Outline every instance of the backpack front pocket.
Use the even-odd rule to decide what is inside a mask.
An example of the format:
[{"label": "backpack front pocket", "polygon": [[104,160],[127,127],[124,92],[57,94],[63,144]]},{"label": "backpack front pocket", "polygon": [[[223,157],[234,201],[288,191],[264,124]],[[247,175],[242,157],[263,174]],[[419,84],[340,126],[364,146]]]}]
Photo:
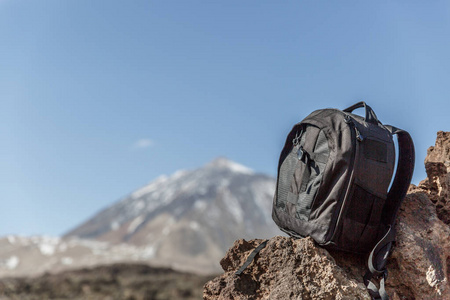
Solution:
[{"label": "backpack front pocket", "polygon": [[293,141],[291,150],[285,158],[280,167],[277,190],[276,206],[289,215],[304,221],[308,221],[313,203],[320,187],[324,170],[328,159],[329,153],[328,142],[324,132],[318,127],[310,124],[302,124],[301,133]]}]

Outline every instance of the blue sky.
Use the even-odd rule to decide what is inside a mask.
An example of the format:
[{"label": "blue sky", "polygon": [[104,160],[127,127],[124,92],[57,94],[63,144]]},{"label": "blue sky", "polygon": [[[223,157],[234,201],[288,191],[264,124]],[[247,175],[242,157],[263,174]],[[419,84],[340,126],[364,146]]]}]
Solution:
[{"label": "blue sky", "polygon": [[39,1],[0,0],[0,170],[0,234],[62,234],[102,209],[162,174],[170,174],[179,169],[197,168],[218,156],[224,156],[264,173],[275,176],[278,157],[286,135],[292,126],[314,110],[327,107],[344,108],[362,99],[372,106],[380,120],[408,130],[415,141],[417,166],[413,182],[417,183],[425,177],[423,162],[428,147],[434,144],[437,130],[450,131],[450,5],[448,1],[132,1],[43,0]]}]

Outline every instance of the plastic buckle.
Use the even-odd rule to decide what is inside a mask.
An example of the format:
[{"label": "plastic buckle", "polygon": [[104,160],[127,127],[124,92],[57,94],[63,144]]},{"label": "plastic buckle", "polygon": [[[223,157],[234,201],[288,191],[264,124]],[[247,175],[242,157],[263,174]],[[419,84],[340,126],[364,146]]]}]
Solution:
[{"label": "plastic buckle", "polygon": [[296,135],[292,142],[295,147],[297,145],[300,144],[300,140],[303,132],[303,130],[300,130],[300,132],[297,131]]},{"label": "plastic buckle", "polygon": [[356,139],[360,142],[362,142],[364,139],[364,137],[360,132],[356,126],[355,125]]},{"label": "plastic buckle", "polygon": [[357,136],[356,137],[359,142],[362,142],[364,140],[364,136],[363,136],[358,132],[357,131]]}]

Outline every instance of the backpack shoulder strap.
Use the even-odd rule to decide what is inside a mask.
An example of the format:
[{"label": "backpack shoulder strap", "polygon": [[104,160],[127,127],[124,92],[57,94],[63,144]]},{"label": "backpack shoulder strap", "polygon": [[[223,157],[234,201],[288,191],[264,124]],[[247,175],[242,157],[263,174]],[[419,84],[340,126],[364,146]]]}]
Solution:
[{"label": "backpack shoulder strap", "polygon": [[[408,132],[389,125],[384,126],[392,135],[397,135],[399,152],[396,173],[391,187],[388,193],[382,216],[382,223],[386,229],[383,236],[371,252],[368,261],[368,270],[364,277],[364,282],[372,298],[385,300],[389,298],[384,288],[384,283],[387,277],[387,271],[385,267],[387,262],[387,258],[391,250],[393,242],[395,241],[395,235],[394,226],[397,213],[406,194],[412,178],[414,168],[415,158],[414,144],[411,137]],[[380,285],[379,290],[370,280],[375,276],[381,276]]]},{"label": "backpack shoulder strap", "polygon": [[382,218],[382,222],[386,225],[394,225],[396,216],[402,201],[406,195],[409,186],[412,178],[415,161],[415,154],[414,145],[411,137],[408,132],[389,125],[385,125],[385,128],[393,134],[397,135],[399,152],[398,159],[397,168],[393,183],[388,193],[385,207]]}]

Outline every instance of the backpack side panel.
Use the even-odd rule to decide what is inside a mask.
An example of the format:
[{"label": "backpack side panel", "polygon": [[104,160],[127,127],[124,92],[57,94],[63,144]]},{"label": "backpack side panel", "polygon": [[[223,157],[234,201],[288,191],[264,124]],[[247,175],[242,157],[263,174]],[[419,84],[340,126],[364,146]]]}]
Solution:
[{"label": "backpack side panel", "polygon": [[377,242],[381,235],[385,233],[385,228],[381,221],[381,217],[383,212],[390,182],[393,173],[395,160],[395,151],[392,136],[381,124],[377,125],[366,123],[362,119],[355,118],[351,120],[361,137],[356,143],[356,150],[354,167],[352,176],[350,180],[349,189],[348,193],[345,198],[336,227],[336,231],[331,239],[334,248],[354,252],[365,253],[370,252]]}]

